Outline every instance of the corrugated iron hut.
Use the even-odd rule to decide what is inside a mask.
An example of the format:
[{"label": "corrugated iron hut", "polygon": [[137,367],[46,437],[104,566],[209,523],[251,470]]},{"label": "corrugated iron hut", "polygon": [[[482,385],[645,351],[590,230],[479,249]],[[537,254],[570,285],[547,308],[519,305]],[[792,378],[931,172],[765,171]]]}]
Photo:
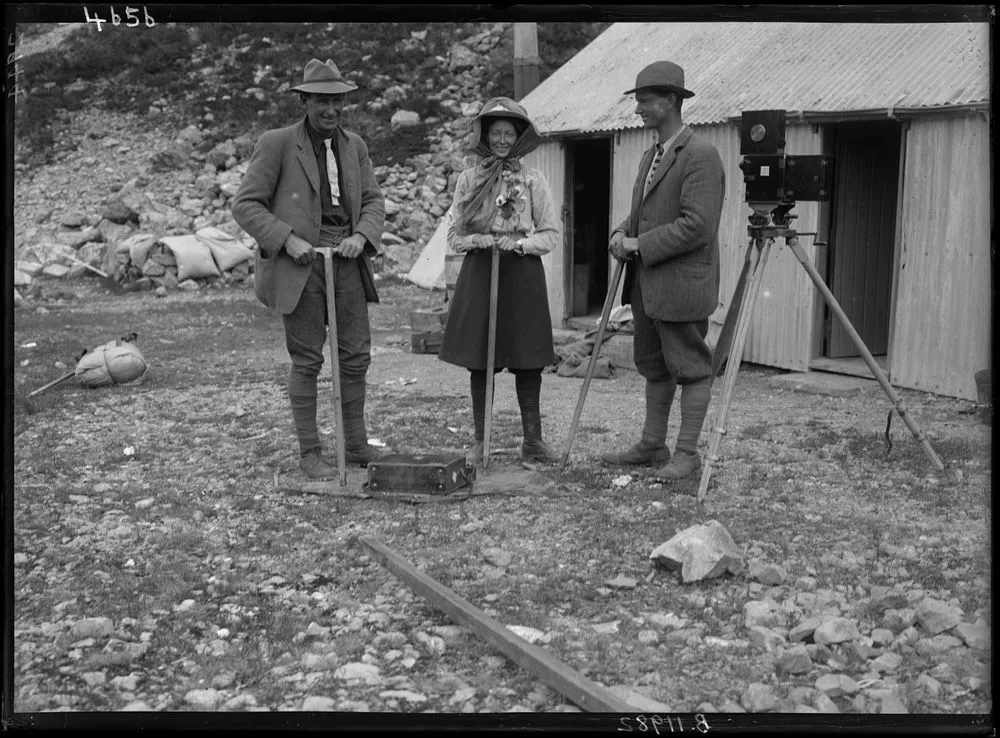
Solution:
[{"label": "corrugated iron hut", "polygon": [[[615,23],[521,101],[549,141],[527,158],[545,174],[564,217],[565,248],[545,257],[554,324],[599,313],[611,271],[606,249],[609,230],[626,216],[638,161],[654,140],[634,114],[634,97],[622,95],[645,64],[664,58],[680,63],[696,96],[684,102],[684,121],[717,146],[727,171],[727,194],[721,227],[722,285],[716,323],[723,319],[745,255],[749,209],[744,201],[739,145],[739,117],[744,110],[781,109],[788,111],[786,154],[834,154],[836,187],[831,202],[799,202],[794,228],[818,235],[800,240],[874,355],[884,364],[894,385],[975,400],[975,371],[990,366],[991,316],[991,160],[989,113],[989,29],[986,23],[721,23]],[[856,374],[868,371],[800,264],[779,239],[771,251],[743,360],[790,370],[824,369]]]}]

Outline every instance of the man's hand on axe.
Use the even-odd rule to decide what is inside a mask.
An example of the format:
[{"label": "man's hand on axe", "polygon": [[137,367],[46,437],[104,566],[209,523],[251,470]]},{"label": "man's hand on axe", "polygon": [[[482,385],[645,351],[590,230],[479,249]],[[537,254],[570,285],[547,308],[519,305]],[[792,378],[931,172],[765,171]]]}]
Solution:
[{"label": "man's hand on axe", "polygon": [[361,254],[366,243],[366,238],[358,232],[345,238],[333,249],[333,253],[348,259],[355,258]]},{"label": "man's hand on axe", "polygon": [[621,261],[625,261],[631,259],[638,250],[638,238],[627,238],[622,230],[617,230],[613,232],[609,241],[608,251],[617,259]]},{"label": "man's hand on axe", "polygon": [[284,247],[289,257],[296,263],[302,265],[307,265],[311,263],[315,257],[315,253],[311,244],[293,233],[288,235]]}]

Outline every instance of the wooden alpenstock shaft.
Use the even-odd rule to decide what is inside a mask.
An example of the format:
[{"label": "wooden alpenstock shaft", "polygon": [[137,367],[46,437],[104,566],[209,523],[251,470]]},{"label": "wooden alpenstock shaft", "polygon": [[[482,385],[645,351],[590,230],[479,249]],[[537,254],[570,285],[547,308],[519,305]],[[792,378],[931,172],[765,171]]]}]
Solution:
[{"label": "wooden alpenstock shaft", "polygon": [[333,261],[334,257],[333,248],[324,247],[315,249],[324,257],[327,315],[328,342],[330,349],[336,431],[336,438],[338,473],[341,487],[347,484],[345,437],[343,421],[342,393],[340,371],[338,334],[336,316],[336,304],[334,270]]},{"label": "wooden alpenstock shaft", "polygon": [[499,249],[493,247],[491,258],[491,272],[488,335],[486,366],[486,388],[484,414],[483,458],[482,463],[483,468],[488,467],[492,426],[492,412],[495,374],[494,370],[496,343],[496,330],[498,305]]}]

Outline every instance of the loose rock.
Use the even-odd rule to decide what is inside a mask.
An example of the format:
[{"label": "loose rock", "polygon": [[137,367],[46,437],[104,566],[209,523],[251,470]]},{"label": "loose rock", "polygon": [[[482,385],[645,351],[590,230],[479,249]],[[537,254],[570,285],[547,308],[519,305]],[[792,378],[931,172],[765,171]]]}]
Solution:
[{"label": "loose rock", "polygon": [[860,634],[855,621],[847,618],[837,617],[825,620],[814,630],[813,637],[816,643],[825,644],[840,643],[858,638]]},{"label": "loose rock", "polygon": [[777,698],[771,686],[761,683],[751,683],[744,692],[741,698],[742,706],[749,712],[765,712],[773,710],[777,707]]},{"label": "loose rock", "polygon": [[919,603],[916,613],[917,620],[921,627],[933,636],[959,625],[962,621],[961,611],[946,603],[927,597]]}]

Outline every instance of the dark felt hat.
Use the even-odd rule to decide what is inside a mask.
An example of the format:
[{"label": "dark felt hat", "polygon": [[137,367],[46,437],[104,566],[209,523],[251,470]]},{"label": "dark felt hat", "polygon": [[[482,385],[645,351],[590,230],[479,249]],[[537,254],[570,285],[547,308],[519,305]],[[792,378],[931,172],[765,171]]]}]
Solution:
[{"label": "dark felt hat", "polygon": [[625,94],[630,94],[642,89],[651,88],[663,89],[676,92],[683,98],[690,98],[695,94],[684,87],[684,73],[681,67],[669,61],[658,61],[647,66],[638,73],[634,89],[626,90]]}]

